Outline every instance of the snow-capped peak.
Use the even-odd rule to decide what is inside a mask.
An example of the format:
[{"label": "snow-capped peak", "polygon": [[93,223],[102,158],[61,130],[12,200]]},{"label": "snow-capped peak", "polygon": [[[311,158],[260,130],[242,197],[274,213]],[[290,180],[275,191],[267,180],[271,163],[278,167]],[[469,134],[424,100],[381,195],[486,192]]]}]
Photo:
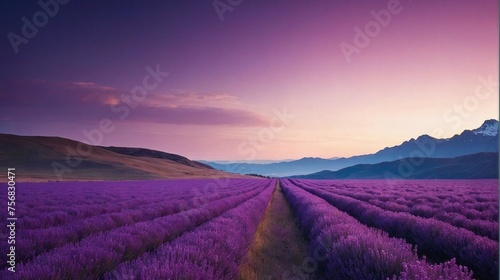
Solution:
[{"label": "snow-capped peak", "polygon": [[497,136],[498,134],[498,121],[493,119],[492,119],[484,122],[482,126],[479,128],[472,131],[477,135],[490,136]]}]

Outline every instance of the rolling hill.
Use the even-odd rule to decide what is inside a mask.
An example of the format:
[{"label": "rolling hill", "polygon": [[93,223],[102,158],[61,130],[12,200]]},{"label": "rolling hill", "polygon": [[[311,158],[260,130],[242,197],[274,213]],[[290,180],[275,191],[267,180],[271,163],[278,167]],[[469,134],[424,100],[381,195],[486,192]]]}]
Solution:
[{"label": "rolling hill", "polygon": [[73,140],[57,137],[21,136],[6,134],[0,134],[0,166],[6,168],[11,167],[15,168],[18,175],[17,180],[22,181],[98,180],[132,180],[178,178],[235,177],[243,177],[239,175],[218,171],[206,165],[178,155],[145,149],[131,148],[109,147],[90,146]]}]

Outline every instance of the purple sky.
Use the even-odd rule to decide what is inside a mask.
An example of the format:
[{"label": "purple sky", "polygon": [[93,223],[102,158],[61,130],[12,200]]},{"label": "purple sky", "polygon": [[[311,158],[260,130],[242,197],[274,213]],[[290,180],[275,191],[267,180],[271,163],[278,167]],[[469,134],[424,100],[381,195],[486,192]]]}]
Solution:
[{"label": "purple sky", "polygon": [[[439,137],[448,137],[467,129],[479,127],[485,119],[498,117],[498,2],[461,0],[366,1],[303,0],[243,1],[220,19],[211,1],[71,1],[59,8],[27,43],[18,43],[16,54],[8,36],[22,36],[23,16],[30,21],[41,8],[36,2],[7,0],[0,3],[0,30],[3,35],[0,45],[0,133],[61,136],[92,143],[84,131],[95,131],[104,118],[113,122],[113,132],[103,134],[101,145],[145,147],[181,154],[195,159],[230,160],[265,159],[348,156],[373,152],[423,134]],[[363,45],[355,44],[356,26],[368,37],[356,40]],[[382,15],[383,25],[374,22],[373,12]],[[277,111],[294,116],[283,120],[275,115]],[[343,53],[341,46],[350,46],[351,55]],[[148,78],[157,67],[161,76]],[[147,88],[143,96],[139,87]]]}]

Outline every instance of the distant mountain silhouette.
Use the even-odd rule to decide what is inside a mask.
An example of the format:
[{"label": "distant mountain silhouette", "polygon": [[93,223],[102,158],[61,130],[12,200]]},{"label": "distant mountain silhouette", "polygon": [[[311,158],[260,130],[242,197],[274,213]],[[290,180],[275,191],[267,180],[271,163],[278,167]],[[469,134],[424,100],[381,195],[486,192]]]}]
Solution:
[{"label": "distant mountain silhouette", "polygon": [[393,161],[374,164],[359,164],[336,171],[323,171],[307,175],[297,176],[292,176],[293,178],[310,179],[493,179],[498,178],[498,153],[479,153],[455,158],[409,158]]},{"label": "distant mountain silhouette", "polygon": [[397,160],[402,158],[415,157],[444,158],[451,158],[466,155],[484,152],[498,152],[498,120],[486,120],[479,128],[472,130],[465,130],[460,134],[447,139],[440,139],[434,138],[428,135],[423,135],[417,138],[408,140],[397,146],[385,148],[373,154],[363,155],[336,159],[304,158],[294,161],[266,164],[239,164],[235,165],[228,164],[206,163],[218,170],[231,171],[237,170],[241,173],[246,173],[259,174],[269,176],[290,176],[300,174],[308,174],[326,170],[331,170],[333,171],[358,164],[371,164]]}]

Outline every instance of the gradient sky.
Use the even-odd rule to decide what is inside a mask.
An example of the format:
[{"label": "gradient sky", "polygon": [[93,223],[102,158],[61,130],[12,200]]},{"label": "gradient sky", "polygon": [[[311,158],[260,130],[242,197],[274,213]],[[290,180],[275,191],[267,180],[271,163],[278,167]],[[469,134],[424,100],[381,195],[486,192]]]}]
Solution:
[{"label": "gradient sky", "polygon": [[[354,45],[355,26],[364,30],[367,23],[374,20],[371,11],[385,10],[391,1],[303,0],[243,1],[220,19],[211,1],[121,1],[73,0],[59,9],[27,44],[20,44],[17,55],[7,36],[11,32],[22,36],[23,16],[31,20],[41,8],[36,1],[5,0],[0,5],[0,120],[0,133],[59,136],[89,142],[83,131],[97,129],[101,120],[106,118],[113,122],[114,132],[103,134],[101,145],[144,147],[181,154],[194,159],[227,160],[270,159],[349,156],[370,153],[423,134],[439,137],[449,137],[464,130],[479,127],[485,119],[498,119],[498,53],[498,2],[491,0],[480,1],[460,0],[406,0],[400,2],[400,13],[392,15],[389,23],[347,62],[339,44],[343,42]],[[130,95],[134,87],[142,85],[148,66],[169,73],[134,109],[125,104],[120,96]],[[275,111],[284,111],[295,116],[283,125],[275,120]],[[490,90],[483,86],[481,77],[490,81]],[[115,111],[124,106],[129,108],[129,114]],[[272,125],[282,128],[269,133]]]}]

